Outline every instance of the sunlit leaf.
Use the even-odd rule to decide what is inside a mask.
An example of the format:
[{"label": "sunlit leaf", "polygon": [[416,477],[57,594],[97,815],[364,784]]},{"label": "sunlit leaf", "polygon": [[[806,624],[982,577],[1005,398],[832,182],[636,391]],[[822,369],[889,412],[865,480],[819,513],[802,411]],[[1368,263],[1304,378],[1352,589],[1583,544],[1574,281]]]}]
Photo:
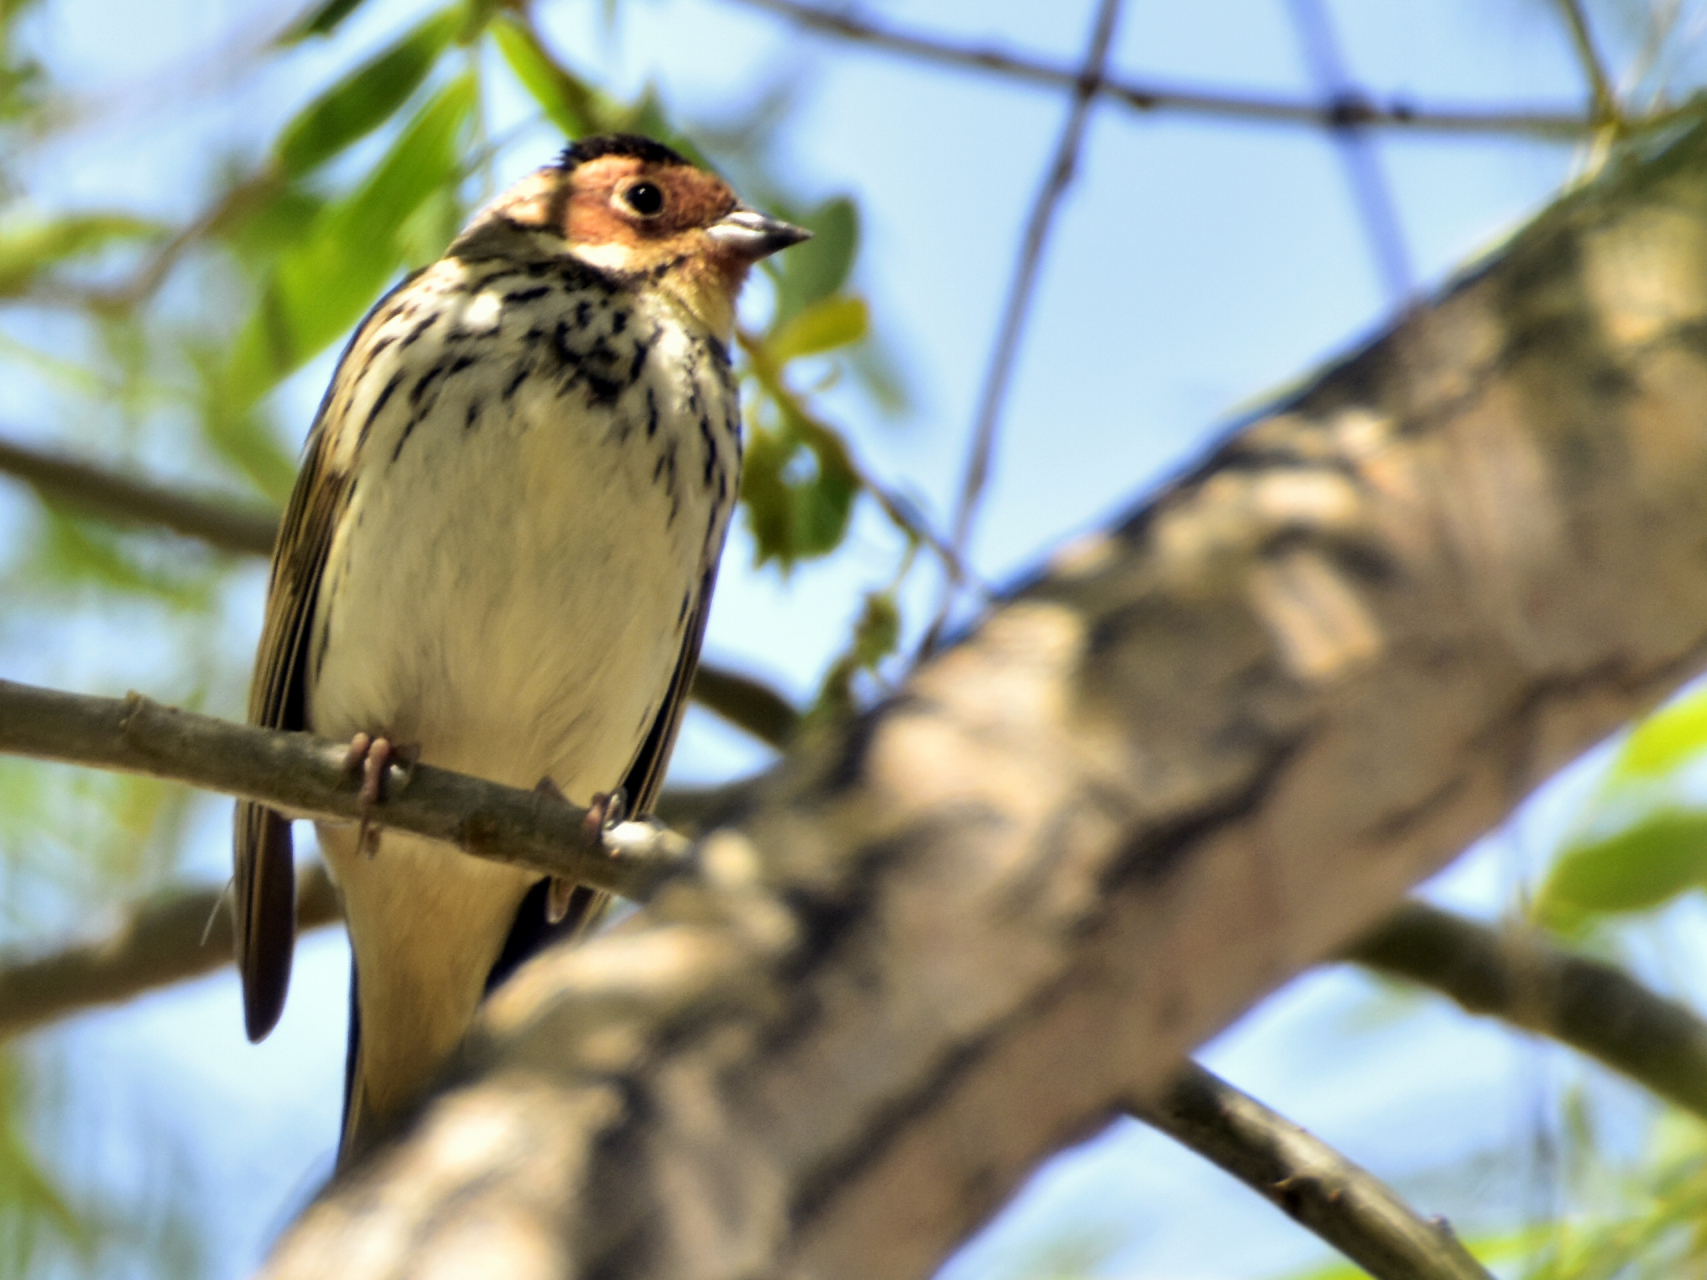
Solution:
[{"label": "sunlit leaf", "polygon": [[489,28],[501,54],[519,82],[566,138],[578,138],[598,130],[602,109],[599,95],[555,60],[540,44],[534,32],[511,17],[501,15]]},{"label": "sunlit leaf", "polygon": [[1638,725],[1615,758],[1608,775],[1608,783],[1625,780],[1663,777],[1707,747],[1707,690],[1694,693],[1663,708]]},{"label": "sunlit leaf", "polygon": [[862,341],[869,329],[869,313],[865,299],[843,295],[833,295],[811,304],[778,327],[766,343],[771,358],[780,366],[795,358],[818,354]]},{"label": "sunlit leaf", "polygon": [[281,251],[304,240],[310,229],[326,208],[326,199],[298,184],[283,185],[266,200],[223,229],[225,239],[235,253],[252,269],[264,270],[270,267]]},{"label": "sunlit leaf", "polygon": [[119,241],[153,237],[162,233],[159,224],[127,215],[109,214],[86,214],[0,229],[0,296],[16,296],[25,292],[44,270],[66,260],[97,251]]},{"label": "sunlit leaf", "polygon": [[408,218],[434,194],[460,181],[460,139],[475,102],[475,82],[465,75],[450,84],[425,105],[358,190],[324,210],[302,242],[281,255],[253,317],[238,339],[231,367],[231,393],[236,404],[248,403],[332,342],[358,320],[396,269],[402,252],[396,237]]},{"label": "sunlit leaf", "polygon": [[1647,816],[1643,821],[1610,837],[1571,845],[1561,854],[1538,893],[1534,909],[1537,920],[1554,928],[1572,928],[1588,915],[1640,911],[1658,906],[1684,891],[1707,882],[1707,811],[1667,808]]},{"label": "sunlit leaf", "polygon": [[282,131],[274,151],[280,166],[288,176],[299,176],[314,169],[384,123],[415,92],[460,27],[464,17],[458,6],[437,13],[382,53],[356,69],[304,108]]},{"label": "sunlit leaf", "polygon": [[857,209],[851,200],[840,196],[803,213],[793,214],[793,219],[813,232],[813,238],[777,256],[776,325],[780,326],[804,310],[807,306],[840,290],[849,276],[858,248],[859,231]]},{"label": "sunlit leaf", "polygon": [[278,37],[278,43],[287,46],[314,36],[324,36],[332,34],[340,24],[359,7],[363,0],[325,0],[322,4],[315,5]]}]

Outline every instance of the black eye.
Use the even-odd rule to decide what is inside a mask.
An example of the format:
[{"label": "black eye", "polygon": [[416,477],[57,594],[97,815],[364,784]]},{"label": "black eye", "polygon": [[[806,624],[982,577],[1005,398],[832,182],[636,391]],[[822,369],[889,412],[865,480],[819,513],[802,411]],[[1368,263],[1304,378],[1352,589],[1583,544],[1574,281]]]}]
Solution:
[{"label": "black eye", "polygon": [[664,205],[664,194],[655,184],[648,182],[639,182],[628,188],[623,194],[624,200],[634,212],[644,217],[654,216],[660,212]]}]

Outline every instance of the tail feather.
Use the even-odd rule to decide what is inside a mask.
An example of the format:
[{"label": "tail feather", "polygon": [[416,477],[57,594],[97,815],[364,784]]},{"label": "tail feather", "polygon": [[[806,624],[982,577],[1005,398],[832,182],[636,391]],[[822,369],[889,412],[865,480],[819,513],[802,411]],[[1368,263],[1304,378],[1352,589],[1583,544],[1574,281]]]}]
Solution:
[{"label": "tail feather", "polygon": [[[595,926],[610,905],[610,894],[582,886],[575,888],[566,915],[555,924],[549,922],[547,908],[550,879],[541,879],[523,898],[502,950],[490,970],[484,987],[487,995],[504,982],[522,963],[555,942],[572,937]],[[343,1111],[337,1167],[341,1170],[368,1152],[393,1129],[399,1117],[381,1117],[367,1105],[363,1086],[361,1022],[358,992],[359,972],[352,956],[349,1026]]]}]

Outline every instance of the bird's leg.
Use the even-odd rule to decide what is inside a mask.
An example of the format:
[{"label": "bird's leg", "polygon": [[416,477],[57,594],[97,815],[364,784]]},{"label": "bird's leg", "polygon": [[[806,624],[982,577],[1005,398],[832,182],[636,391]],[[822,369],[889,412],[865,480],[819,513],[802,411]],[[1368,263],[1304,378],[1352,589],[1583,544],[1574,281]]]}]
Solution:
[{"label": "bird's leg", "polygon": [[[594,793],[583,826],[587,840],[593,842],[600,840],[605,831],[623,820],[626,812],[626,794],[621,787],[610,793]],[[548,924],[561,923],[567,913],[578,883],[565,877],[552,877],[548,891],[546,910]],[[550,777],[540,779],[534,792],[568,804],[567,799]]]},{"label": "bird's leg", "polygon": [[361,771],[362,783],[358,796],[362,812],[357,846],[370,856],[377,850],[378,833],[371,828],[370,812],[385,800],[387,769],[396,760],[407,770],[413,767],[419,748],[396,747],[385,737],[374,737],[364,732],[357,732],[352,738],[345,754],[343,766],[346,772]]}]

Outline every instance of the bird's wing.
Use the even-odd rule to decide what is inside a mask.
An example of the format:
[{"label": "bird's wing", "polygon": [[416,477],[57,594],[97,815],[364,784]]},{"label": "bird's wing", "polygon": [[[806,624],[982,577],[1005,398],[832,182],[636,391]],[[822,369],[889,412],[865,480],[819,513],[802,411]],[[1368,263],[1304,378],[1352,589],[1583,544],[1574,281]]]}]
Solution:
[{"label": "bird's wing", "polygon": [[623,782],[627,797],[629,815],[640,816],[649,813],[660,791],[687,704],[698,663],[714,591],[717,567],[714,560],[702,579],[697,600],[685,631],[682,648],[662,705]]},{"label": "bird's wing", "polygon": [[[649,812],[659,792],[686,707],[698,661],[715,584],[715,561],[705,572],[664,699],[623,780],[629,814],[639,816]],[[565,915],[556,923],[549,922],[546,907],[549,880],[541,880],[523,901],[498,959],[489,972],[486,984],[488,993],[505,980],[521,963],[551,943],[584,933],[596,925],[611,902],[611,894],[582,885],[573,890]]]},{"label": "bird's wing", "polygon": [[[303,463],[275,544],[264,626],[251,687],[248,720],[264,727],[297,730],[305,727],[308,644],[322,575],[330,546],[350,489],[348,470],[333,464],[335,432],[328,427],[328,409],[339,381],[335,376],[310,436]],[[253,1042],[269,1033],[281,1013],[289,980],[295,932],[294,876],[290,820],[258,803],[239,801],[234,822],[234,943],[243,989],[246,1032]]]}]

